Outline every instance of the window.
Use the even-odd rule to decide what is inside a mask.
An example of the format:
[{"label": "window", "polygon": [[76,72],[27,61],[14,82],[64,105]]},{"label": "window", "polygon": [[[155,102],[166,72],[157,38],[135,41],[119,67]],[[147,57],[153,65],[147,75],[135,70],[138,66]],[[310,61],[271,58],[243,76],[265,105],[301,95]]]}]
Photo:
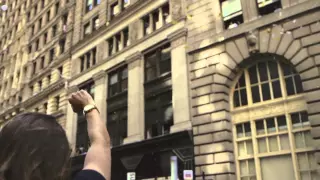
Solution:
[{"label": "window", "polygon": [[121,50],[129,45],[129,30],[130,29],[126,28],[114,36],[108,39],[108,52],[109,56],[110,56],[115,53]]},{"label": "window", "polygon": [[93,0],[87,0],[86,3],[86,12],[88,12],[92,10],[93,8]]},{"label": "window", "polygon": [[41,0],[41,8],[44,8],[45,7],[45,3],[44,0]]},{"label": "window", "polygon": [[47,22],[51,21],[50,20],[50,10],[48,11],[46,17],[47,15]]},{"label": "window", "polygon": [[41,92],[42,88],[42,81],[38,81],[39,89]]},{"label": "window", "polygon": [[171,22],[170,9],[170,8],[169,4],[165,4],[165,5],[147,15],[142,18],[143,30],[143,35],[147,35],[158,29],[159,29],[164,25],[170,22]]},{"label": "window", "polygon": [[92,32],[99,29],[100,24],[98,23],[100,23],[99,18],[99,16],[95,16],[97,17],[93,18],[93,21]]},{"label": "window", "polygon": [[145,118],[146,134],[146,138],[151,138],[170,133],[170,128],[173,124],[173,116],[172,97],[172,90],[165,92],[146,99],[145,102]]},{"label": "window", "polygon": [[298,94],[303,92],[302,87],[301,79],[299,75],[293,68],[291,65],[285,64],[278,61],[264,61],[256,64],[246,69],[239,79],[235,87],[233,97],[233,101],[234,107],[247,106],[250,99],[253,103],[257,103],[270,100],[284,97],[282,89],[285,89],[286,95],[287,96]]},{"label": "window", "polygon": [[58,111],[59,110],[60,102],[60,96],[59,95],[54,98],[56,104],[55,111]]},{"label": "window", "polygon": [[107,101],[108,107],[107,111],[108,116],[107,127],[110,134],[112,145],[115,146],[123,144],[124,138],[127,137],[127,99],[128,77],[128,71],[127,67],[122,67],[109,74],[108,87],[108,97]]},{"label": "window", "polygon": [[67,25],[68,18],[68,14],[64,14],[62,18],[62,22],[64,26]]},{"label": "window", "polygon": [[29,54],[32,53],[32,45],[29,45],[28,48],[28,52]]},{"label": "window", "polygon": [[[78,113],[77,122],[77,126],[76,145],[76,152],[79,154],[86,153],[90,145],[90,142],[87,131],[87,124],[86,119],[82,112],[80,112]],[[79,89],[86,90],[94,99],[94,83],[91,81],[84,83],[84,85],[79,85]]]},{"label": "window", "polygon": [[55,37],[57,32],[57,25],[54,25],[52,28],[52,37]]},{"label": "window", "polygon": [[111,14],[111,19],[110,17],[111,21],[119,12],[120,14],[120,8],[119,10],[118,2],[114,2],[116,3],[111,4],[110,8]]},{"label": "window", "polygon": [[112,146],[117,146],[123,144],[124,140],[127,136],[127,110],[126,108],[111,112],[108,115],[107,128],[110,135]]},{"label": "window", "polygon": [[54,53],[55,55],[54,49],[51,49],[49,53],[49,62],[53,62],[54,58]]},{"label": "window", "polygon": [[45,60],[45,56],[42,56],[41,58],[40,65],[40,69],[43,69],[44,68]]},{"label": "window", "polygon": [[[299,94],[303,92],[300,77],[291,65],[270,58],[268,61],[259,61],[255,64],[245,69],[238,79],[233,88],[232,104],[231,109],[234,132],[234,136],[237,166],[241,179],[277,179],[281,176],[281,179],[318,179],[320,178],[316,171],[317,166],[313,155],[315,143],[310,133],[311,127],[306,110],[306,102],[304,97]],[[263,105],[258,103],[263,101]],[[297,165],[297,170],[293,167]],[[287,99],[293,99],[288,102]],[[295,174],[299,174],[297,178]],[[289,108],[294,106],[296,108]]]},{"label": "window", "polygon": [[32,70],[32,71],[33,76],[36,72],[36,61],[35,61],[31,64],[33,65]]},{"label": "window", "polygon": [[27,21],[30,21],[31,19],[31,13],[29,11],[27,14]]},{"label": "window", "polygon": [[50,74],[47,76],[48,82],[49,85],[51,80],[51,75]]},{"label": "window", "polygon": [[89,51],[82,56],[80,58],[80,72],[84,71],[84,70],[88,69],[96,64],[96,48],[93,48],[93,49]]},{"label": "window", "polygon": [[44,103],[43,107],[44,111],[44,113],[46,113],[48,108],[48,103]]},{"label": "window", "polygon": [[163,75],[167,73],[171,72],[171,59],[170,44],[167,44],[163,46],[152,52],[147,54],[145,57],[145,71],[146,75],[145,76],[145,80],[148,81],[158,78]]},{"label": "window", "polygon": [[90,22],[84,25],[84,37],[90,34],[91,34]]},{"label": "window", "polygon": [[62,77],[63,73],[63,66],[61,66],[58,68],[59,76]]},{"label": "window", "polygon": [[239,24],[243,23],[243,18],[242,11],[241,0],[220,0],[221,3],[222,15],[224,23],[225,29],[229,29],[237,27]]},{"label": "window", "polygon": [[46,44],[48,39],[48,33],[47,32],[43,34],[45,35],[43,36],[44,40],[44,44]]},{"label": "window", "polygon": [[42,18],[40,18],[39,21],[39,28],[43,27],[42,26]]},{"label": "window", "polygon": [[264,15],[272,13],[277,11],[281,9],[282,7],[281,0],[257,0],[258,10],[260,15]]},{"label": "window", "polygon": [[65,44],[66,42],[65,41],[67,40],[63,39],[59,41],[60,53],[61,54],[65,52]]},{"label": "window", "polygon": [[57,15],[58,14],[60,5],[59,2],[55,4],[55,15]]},{"label": "window", "polygon": [[128,71],[127,67],[120,69],[115,72],[114,72],[109,75],[109,86],[108,90],[109,94],[109,97],[111,97],[123,92],[127,91],[128,85]]},{"label": "window", "polygon": [[86,12],[89,12],[90,11],[95,7],[100,4],[101,4],[101,0],[86,0]]}]

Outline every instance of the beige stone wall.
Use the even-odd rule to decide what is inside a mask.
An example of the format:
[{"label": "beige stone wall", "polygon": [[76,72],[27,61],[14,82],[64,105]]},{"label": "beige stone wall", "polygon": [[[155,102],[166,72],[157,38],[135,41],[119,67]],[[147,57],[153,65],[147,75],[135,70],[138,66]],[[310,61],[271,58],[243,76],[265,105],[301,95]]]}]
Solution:
[{"label": "beige stone wall", "polygon": [[[250,47],[247,41],[249,36],[248,31],[241,33],[232,35],[236,30],[240,31],[246,28],[250,30],[253,26],[248,24],[217,34],[213,35],[213,40],[210,38],[205,38],[209,35],[204,30],[214,29],[213,25],[209,23],[195,32],[189,31],[188,42],[190,58],[190,70],[192,101],[192,118],[194,138],[194,143],[196,171],[197,179],[201,179],[202,172],[210,176],[206,178],[225,179],[235,179],[235,162],[232,131],[229,97],[231,85],[245,60],[251,57],[251,53],[268,53],[282,56],[292,63],[300,74],[303,82],[304,94],[306,100],[309,117],[312,127],[311,133],[314,139],[320,139],[320,111],[319,107],[320,87],[320,71],[319,67],[320,53],[320,24],[319,7],[316,11],[314,7],[320,4],[313,0],[313,8],[312,12],[306,12],[300,15],[295,15],[278,23],[268,22],[270,16],[262,17],[254,22],[256,28],[252,29],[253,34],[257,37],[258,42],[256,46]],[[190,5],[192,14],[199,9],[199,14],[195,17],[202,16],[207,17],[208,10],[211,2],[203,0]],[[312,4],[311,2],[305,2],[304,7]],[[199,44],[195,45],[196,38]],[[319,153],[315,155],[320,159]],[[201,9],[207,9],[204,13]],[[191,24],[195,21],[192,21],[187,24]],[[289,12],[290,7],[286,8]],[[189,28],[193,29],[192,24]],[[320,147],[314,147],[318,150]]]}]

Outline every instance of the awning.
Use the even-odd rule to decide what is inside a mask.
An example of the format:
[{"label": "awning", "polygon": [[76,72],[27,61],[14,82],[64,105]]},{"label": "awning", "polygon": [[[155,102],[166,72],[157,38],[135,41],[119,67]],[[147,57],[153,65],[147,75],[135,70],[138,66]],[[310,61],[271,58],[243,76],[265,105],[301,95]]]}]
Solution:
[{"label": "awning", "polygon": [[[141,154],[145,154],[155,152],[167,151],[168,150],[176,149],[188,146],[193,146],[192,133],[191,131],[181,131],[183,132],[178,132],[165,135],[141,141],[123,145],[115,147],[112,148],[112,157],[120,158],[124,157],[133,156]],[[74,171],[82,169],[84,161],[85,155],[86,154],[82,155],[71,158],[72,164],[72,171]]]}]

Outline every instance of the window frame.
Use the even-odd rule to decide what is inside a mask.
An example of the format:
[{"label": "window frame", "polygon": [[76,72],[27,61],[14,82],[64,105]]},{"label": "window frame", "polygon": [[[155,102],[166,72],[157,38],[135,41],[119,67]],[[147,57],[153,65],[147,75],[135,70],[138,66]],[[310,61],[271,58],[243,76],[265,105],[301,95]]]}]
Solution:
[{"label": "window frame", "polygon": [[[112,98],[120,94],[125,93],[128,91],[128,67],[127,65],[124,66],[119,68],[113,71],[108,74],[108,99],[111,98]],[[113,75],[116,75],[117,77],[117,82],[113,84],[111,84],[111,80]],[[111,94],[112,90],[110,89],[113,87],[110,87],[111,85],[116,87],[117,91],[113,94]],[[123,91],[122,88],[123,90],[122,84],[123,86],[123,82],[127,82],[126,88]],[[124,79],[123,77],[123,74],[126,70],[127,74],[127,75]]]},{"label": "window frame", "polygon": [[[260,165],[260,161],[264,158],[271,157],[275,157],[278,155],[290,155],[295,177],[296,178],[300,177],[300,170],[298,163],[297,156],[301,153],[307,153],[314,152],[314,147],[306,147],[298,148],[295,143],[296,139],[295,134],[303,132],[307,133],[311,130],[311,126],[306,126],[295,129],[293,127],[292,114],[294,113],[307,111],[306,101],[303,92],[298,94],[291,95],[287,95],[282,70],[282,68],[278,62],[278,68],[282,94],[282,98],[273,99],[256,103],[252,103],[252,100],[248,99],[248,105],[245,106],[235,107],[233,99],[235,88],[243,72],[239,73],[235,80],[230,92],[230,112],[232,115],[232,123],[233,129],[232,131],[234,139],[233,141],[235,149],[235,160],[237,174],[242,177],[239,170],[246,167],[240,167],[240,162],[244,162],[248,165],[248,160],[253,161],[255,170],[254,176],[258,179],[262,176],[262,168]],[[267,120],[274,117],[282,116],[284,114],[286,130],[280,129],[278,118],[274,120],[276,130],[268,132],[267,126],[268,128]],[[238,137],[238,125],[245,123],[249,124],[250,130],[250,135]],[[283,149],[281,137],[283,137],[287,135],[289,145],[289,149]],[[276,151],[272,150],[269,144],[270,139],[276,139],[277,149]],[[260,139],[266,143],[267,152],[260,152]],[[250,78],[248,73],[245,74],[247,92],[251,92],[249,80]],[[262,134],[261,134],[257,124],[263,120],[264,120],[262,124],[264,130]],[[265,58],[264,60],[256,61],[252,66],[246,66],[247,71],[251,67],[256,65],[260,62],[266,61]],[[247,142],[251,142],[252,151],[248,152],[248,146]],[[243,175],[243,177],[248,177],[253,175],[248,173],[247,175]],[[243,143],[243,148],[238,147],[240,143]],[[276,58],[276,61],[281,61],[281,58]],[[248,98],[251,94],[247,94]],[[308,170],[306,171],[310,172],[313,170]]]},{"label": "window frame", "polygon": [[[171,43],[169,42],[164,44],[148,52],[144,55],[144,68],[145,76],[144,78],[145,82],[150,82],[157,79],[161,78],[162,76],[166,76],[167,74],[171,74],[172,69],[171,64],[172,59],[171,56],[171,49],[172,51]],[[170,57],[167,61],[170,61],[170,70],[166,72],[162,73],[161,72],[161,62],[163,62],[162,57],[162,50],[166,50],[169,51]],[[148,56],[151,57],[154,53],[155,55],[155,65],[149,67],[147,67],[148,60]],[[150,68],[151,70],[153,66],[155,66],[153,73],[154,71],[155,73],[155,77],[150,79],[148,77],[148,71]]]}]

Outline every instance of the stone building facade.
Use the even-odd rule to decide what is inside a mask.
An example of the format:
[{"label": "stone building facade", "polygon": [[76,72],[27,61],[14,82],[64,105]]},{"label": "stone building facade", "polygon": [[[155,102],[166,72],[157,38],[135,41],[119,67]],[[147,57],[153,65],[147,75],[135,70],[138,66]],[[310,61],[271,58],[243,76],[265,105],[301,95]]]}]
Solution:
[{"label": "stone building facade", "polygon": [[70,75],[70,60],[71,54],[70,52],[73,28],[73,7],[74,1],[66,0],[57,0],[53,1],[45,0],[38,1],[26,0],[17,0],[15,1],[3,1],[9,8],[5,11],[1,12],[2,17],[1,26],[1,65],[0,72],[2,80],[1,81],[0,120],[4,122],[19,113],[27,111],[40,112],[54,115],[58,118],[60,123],[65,127],[65,117],[67,101],[66,96],[66,82]]},{"label": "stone building facade", "polygon": [[[242,9],[235,10],[238,14],[234,22],[240,22],[232,27],[226,26],[228,13],[224,12],[223,2],[216,0],[208,1],[188,1],[188,56],[192,102],[192,121],[193,129],[196,172],[198,176],[202,174],[208,179],[319,179],[319,171],[319,108],[319,50],[320,44],[319,1],[281,0],[279,9],[263,9],[267,2],[259,3],[254,0],[244,0],[240,2]],[[295,80],[289,78],[294,76]]]},{"label": "stone building facade", "polygon": [[[18,0],[7,2],[9,8],[7,12],[2,12],[0,27],[0,123],[4,123],[16,114],[23,111],[37,111],[55,115],[65,128],[75,159],[75,171],[80,168],[85,153],[90,143],[87,136],[85,119],[81,113],[75,114],[67,103],[66,97],[80,88],[87,90],[94,98],[111,135],[113,159],[112,179],[126,179],[126,172],[136,172],[137,179],[168,179],[170,175],[170,156],[178,156],[179,176],[181,180],[184,170],[194,170],[195,179],[234,180],[264,180],[275,179],[292,180],[319,179],[320,115],[319,105],[320,85],[320,1],[316,0],[91,0],[79,1],[65,0],[45,1]],[[21,7],[16,34],[12,35],[14,14],[20,10],[15,7]]]}]

